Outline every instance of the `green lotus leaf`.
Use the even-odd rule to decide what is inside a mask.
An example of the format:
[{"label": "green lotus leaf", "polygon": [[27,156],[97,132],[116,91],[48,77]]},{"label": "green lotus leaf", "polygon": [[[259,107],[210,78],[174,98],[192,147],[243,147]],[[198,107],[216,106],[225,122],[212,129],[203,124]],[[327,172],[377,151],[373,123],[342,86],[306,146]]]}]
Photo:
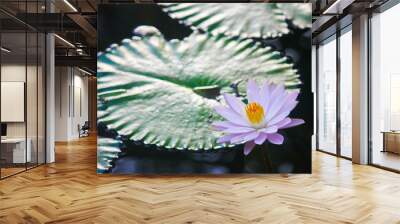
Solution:
[{"label": "green lotus leaf", "polygon": [[311,27],[311,9],[310,4],[298,4],[287,3],[283,4],[267,3],[177,3],[160,3],[164,11],[168,13],[171,17],[179,20],[189,26],[209,32],[213,34],[224,34],[229,36],[233,36],[263,38],[274,38],[290,32],[285,19],[292,19],[293,23],[301,28]]},{"label": "green lotus leaf", "polygon": [[117,140],[109,138],[99,137],[98,136],[97,157],[97,170],[99,173],[107,171],[111,166],[111,161],[112,161],[117,158],[118,158],[118,154],[120,151],[119,147],[120,147],[121,142]]},{"label": "green lotus leaf", "polygon": [[113,44],[106,52],[98,54],[98,98],[101,103],[98,115],[99,121],[105,124],[108,128],[116,130],[118,134],[126,136],[135,141],[142,141],[146,144],[155,144],[164,148],[202,150],[225,147],[216,143],[219,133],[211,130],[210,125],[213,121],[223,119],[213,111],[213,107],[219,104],[220,92],[237,92],[245,96],[245,83],[250,78],[260,82],[267,80],[284,83],[289,88],[295,88],[300,83],[297,72],[284,56],[268,47],[263,48],[256,42],[250,39],[244,40],[220,35],[202,34],[195,32],[183,40],[166,40],[155,27],[142,26],[135,29],[136,35],[131,39],[124,39],[120,45]]},{"label": "green lotus leaf", "polygon": [[291,20],[293,24],[301,29],[307,28],[311,28],[312,22],[312,10],[311,3],[276,3],[277,7],[282,10],[283,14],[285,15],[287,19]]}]

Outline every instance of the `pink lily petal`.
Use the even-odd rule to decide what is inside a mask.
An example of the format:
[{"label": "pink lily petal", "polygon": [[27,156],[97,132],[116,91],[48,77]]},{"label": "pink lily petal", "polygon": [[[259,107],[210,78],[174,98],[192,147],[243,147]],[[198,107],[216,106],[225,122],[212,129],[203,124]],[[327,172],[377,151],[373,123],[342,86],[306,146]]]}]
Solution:
[{"label": "pink lily petal", "polygon": [[232,110],[241,115],[244,115],[244,111],[245,105],[241,100],[236,97],[229,94],[223,94],[225,100],[228,105]]},{"label": "pink lily petal", "polygon": [[231,141],[232,144],[237,144],[239,143],[251,141],[258,137],[259,133],[260,132],[254,131],[252,132],[241,134],[240,134],[237,136],[232,138]]},{"label": "pink lily petal", "polygon": [[276,85],[276,87],[271,94],[271,96],[275,96],[274,97],[281,95],[285,93],[285,87],[283,83],[279,83],[281,84]]},{"label": "pink lily petal", "polygon": [[212,124],[213,125],[211,125],[213,130],[218,131],[222,131],[226,129],[225,127],[220,126]]},{"label": "pink lily petal", "polygon": [[259,133],[261,134],[254,140],[254,143],[260,145],[264,143],[267,138],[268,134],[263,133]]},{"label": "pink lily petal", "polygon": [[226,135],[225,135],[219,138],[217,141],[218,144],[225,143],[226,143],[230,142],[232,138],[237,136],[240,134],[228,134]]},{"label": "pink lily petal", "polygon": [[298,102],[299,101],[294,101],[286,105],[278,112],[276,116],[271,118],[268,120],[267,121],[269,125],[273,125],[287,117],[288,117],[292,110],[297,106]]},{"label": "pink lily petal", "polygon": [[214,129],[220,131],[224,130],[228,128],[238,127],[239,126],[228,121],[216,121],[212,123],[213,130]]},{"label": "pink lily petal", "polygon": [[269,126],[269,127],[261,129],[260,131],[263,133],[269,134],[276,133],[278,130],[277,126]]},{"label": "pink lily petal", "polygon": [[284,138],[281,134],[277,133],[273,133],[275,134],[268,134],[268,141],[274,144],[281,145],[283,143],[284,139]]},{"label": "pink lily petal", "polygon": [[285,94],[285,88],[283,84],[278,84],[280,85],[276,85],[276,87],[272,90],[271,95],[271,99],[272,99],[271,103],[276,100],[280,98],[278,97],[281,96]]},{"label": "pink lily petal", "polygon": [[293,102],[289,102],[289,103],[284,105],[279,111],[277,114],[290,112],[297,106],[298,102],[299,101],[291,101]]},{"label": "pink lily petal", "polygon": [[229,133],[235,134],[238,133],[238,134],[241,133],[246,133],[250,132],[255,131],[255,129],[251,127],[230,127],[232,128],[225,129],[224,132]]},{"label": "pink lily petal", "polygon": [[270,100],[270,90],[272,86],[267,80],[263,85],[260,91],[260,102],[263,107],[263,108],[267,108],[267,106]]},{"label": "pink lily petal", "polygon": [[268,116],[267,119],[268,119],[274,116],[281,108],[281,107],[285,100],[287,96],[287,93],[283,93],[282,95],[275,96],[272,100],[268,106],[268,113],[267,111]]},{"label": "pink lily petal", "polygon": [[267,139],[270,143],[279,145],[284,143],[284,137],[278,133],[278,129],[290,128],[304,123],[304,120],[300,119],[292,119],[288,117],[293,109],[297,106],[298,103],[297,98],[299,94],[299,91],[287,91],[283,84],[277,85],[273,83],[266,82],[259,88],[254,80],[249,80],[248,82],[247,95],[249,103],[256,102],[263,106],[265,114],[265,119],[258,130],[251,125],[247,119],[245,111],[246,105],[238,98],[232,95],[224,94],[224,98],[228,107],[220,106],[215,108],[216,112],[225,118],[227,121],[214,122],[212,125],[215,129],[225,133],[225,135],[218,139],[218,143],[229,142],[233,144],[246,143],[244,150],[245,155],[249,154],[256,144],[263,144]]},{"label": "pink lily petal", "polygon": [[266,114],[265,118],[266,120],[270,120],[272,116],[273,115],[269,112],[275,110],[276,105],[275,107],[276,102],[282,101],[282,96],[286,96],[285,89],[283,84],[281,84],[275,88],[271,94],[271,99],[269,103],[268,101],[268,106],[266,107],[265,116]]},{"label": "pink lily petal", "polygon": [[279,122],[280,122],[289,116],[289,115],[291,111],[287,111],[283,112],[279,113],[279,114],[268,121],[268,125],[274,125]]},{"label": "pink lily petal", "polygon": [[244,147],[244,155],[245,155],[247,156],[253,149],[255,145],[254,141],[249,141],[248,143],[247,141]]},{"label": "pink lily petal", "polygon": [[294,91],[290,93],[289,92],[286,96],[282,97],[284,99],[278,100],[277,99],[271,107],[271,110],[268,111],[269,115],[270,113],[271,118],[276,116],[277,115],[280,110],[281,112],[282,107],[284,107],[284,105],[287,105],[295,101],[296,101],[297,96],[299,95],[299,91]]},{"label": "pink lily petal", "polygon": [[305,123],[303,119],[291,119],[291,122],[281,127],[282,129],[284,128],[288,128],[300,125],[304,123]]},{"label": "pink lily petal", "polygon": [[260,90],[259,88],[254,80],[249,80],[248,82],[247,91],[247,95],[248,101],[249,103],[254,102],[259,102],[260,97],[259,92],[260,94]]},{"label": "pink lily petal", "polygon": [[235,112],[230,109],[223,106],[218,106],[214,108],[216,112],[226,119],[232,123],[242,126],[248,126],[248,124],[247,120],[242,117]]},{"label": "pink lily petal", "polygon": [[291,121],[291,119],[287,117],[287,118],[284,119],[274,124],[273,125],[277,127],[279,128],[277,129],[280,129],[284,126],[290,123]]},{"label": "pink lily petal", "polygon": [[277,85],[271,82],[268,84],[270,85],[269,90],[269,94],[271,97],[272,92],[278,87]]}]

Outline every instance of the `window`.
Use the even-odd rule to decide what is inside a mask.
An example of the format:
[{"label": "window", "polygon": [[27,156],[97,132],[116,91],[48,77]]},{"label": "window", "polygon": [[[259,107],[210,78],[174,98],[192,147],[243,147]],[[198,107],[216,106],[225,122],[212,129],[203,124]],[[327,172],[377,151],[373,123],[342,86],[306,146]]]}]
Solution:
[{"label": "window", "polygon": [[336,38],[332,36],[331,40],[319,46],[318,51],[318,99],[318,149],[332,153],[336,153],[336,129],[336,84],[336,79],[337,75],[336,68]]},{"label": "window", "polygon": [[370,84],[371,90],[370,105],[370,137],[372,142],[371,149],[371,161],[373,164],[397,170],[400,170],[400,105],[399,101],[400,91],[400,66],[398,54],[400,51],[400,45],[398,41],[400,38],[400,33],[392,27],[397,27],[400,20],[400,5],[397,5],[381,13],[373,15],[371,19],[371,71]]},{"label": "window", "polygon": [[345,157],[352,158],[352,38],[351,25],[349,27],[345,29],[340,37],[340,154]]}]

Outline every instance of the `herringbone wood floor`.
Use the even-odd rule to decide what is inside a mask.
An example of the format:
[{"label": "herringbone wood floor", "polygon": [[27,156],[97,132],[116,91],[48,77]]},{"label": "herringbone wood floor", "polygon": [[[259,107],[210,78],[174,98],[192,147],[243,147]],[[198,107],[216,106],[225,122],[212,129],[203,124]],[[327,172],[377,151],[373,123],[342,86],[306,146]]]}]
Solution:
[{"label": "herringbone wood floor", "polygon": [[183,177],[170,177],[106,176],[96,175],[96,138],[90,137],[80,141],[57,145],[57,163],[40,167],[7,179],[0,181],[0,223],[172,223],[375,223],[400,223],[400,175],[375,168],[366,166],[353,165],[348,161],[317,152],[313,153],[313,175],[292,175],[285,177],[277,175],[206,177],[187,176]]}]

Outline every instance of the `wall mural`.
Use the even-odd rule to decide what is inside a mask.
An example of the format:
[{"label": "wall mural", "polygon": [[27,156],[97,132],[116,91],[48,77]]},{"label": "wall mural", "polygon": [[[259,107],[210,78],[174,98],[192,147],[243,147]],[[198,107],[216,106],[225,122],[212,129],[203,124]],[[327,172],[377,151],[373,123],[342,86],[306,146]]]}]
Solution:
[{"label": "wall mural", "polygon": [[313,97],[311,91],[311,4],[301,3],[163,3],[157,4],[100,5],[98,15],[98,137],[97,172],[119,174],[183,174],[188,173],[211,174],[247,173],[311,173],[311,136],[313,132]]}]

